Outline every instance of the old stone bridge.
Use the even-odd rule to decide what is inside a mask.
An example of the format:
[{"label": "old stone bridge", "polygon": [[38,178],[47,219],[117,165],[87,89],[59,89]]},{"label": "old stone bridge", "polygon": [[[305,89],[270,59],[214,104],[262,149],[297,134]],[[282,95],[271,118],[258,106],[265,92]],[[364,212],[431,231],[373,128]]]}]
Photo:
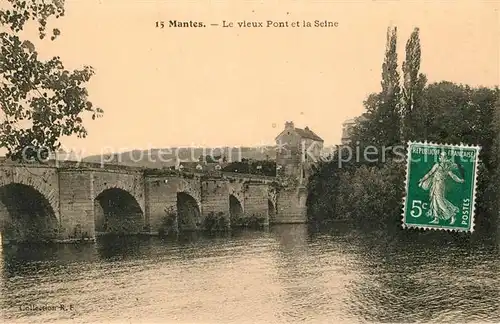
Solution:
[{"label": "old stone bridge", "polygon": [[283,189],[273,177],[219,172],[207,174],[200,174],[169,170],[156,170],[113,165],[104,165],[89,163],[63,162],[57,164],[22,164],[6,163],[0,164],[0,221],[3,242],[48,240],[52,241],[93,240],[99,233],[156,234],[162,231],[170,219],[175,219],[174,226],[181,230],[194,230],[203,228],[205,221],[211,218],[225,219],[225,224],[234,224],[249,218],[260,219],[264,224],[305,222],[305,206],[306,194],[303,187]]}]

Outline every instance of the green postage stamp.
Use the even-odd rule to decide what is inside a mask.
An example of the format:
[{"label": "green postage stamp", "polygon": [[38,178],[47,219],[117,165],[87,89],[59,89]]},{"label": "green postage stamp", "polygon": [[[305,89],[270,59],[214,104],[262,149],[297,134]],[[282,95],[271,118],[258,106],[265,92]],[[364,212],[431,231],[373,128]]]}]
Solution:
[{"label": "green postage stamp", "polygon": [[480,146],[454,145],[443,145],[431,143],[409,142],[407,154],[406,193],[403,210],[403,227],[472,232],[474,228],[474,220],[477,170],[478,166]]}]

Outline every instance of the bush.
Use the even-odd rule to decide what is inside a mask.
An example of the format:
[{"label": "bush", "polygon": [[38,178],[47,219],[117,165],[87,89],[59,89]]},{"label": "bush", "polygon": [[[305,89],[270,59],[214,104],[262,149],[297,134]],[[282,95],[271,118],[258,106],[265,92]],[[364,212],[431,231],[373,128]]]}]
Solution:
[{"label": "bush", "polygon": [[204,230],[212,232],[224,231],[228,229],[229,225],[227,220],[223,212],[221,212],[217,213],[217,215],[213,212],[211,212],[205,217],[203,226]]},{"label": "bush", "polygon": [[163,218],[162,223],[158,232],[159,236],[167,236],[173,234],[177,234],[179,231],[177,218],[177,214],[174,208],[172,207],[170,208],[166,208],[165,210],[165,214]]},{"label": "bush", "polygon": [[322,223],[333,220],[350,220],[362,227],[381,228],[389,224],[400,224],[401,219],[402,203],[404,188],[404,163],[389,161],[380,167],[367,165],[361,165],[354,169],[348,169],[337,168],[335,177],[330,176],[329,186],[318,195],[310,208],[310,216],[312,221]]},{"label": "bush", "polygon": [[265,223],[265,218],[254,214],[250,215],[252,216],[245,217],[235,218],[231,220],[231,227],[238,227],[247,228],[258,229],[264,227]]}]

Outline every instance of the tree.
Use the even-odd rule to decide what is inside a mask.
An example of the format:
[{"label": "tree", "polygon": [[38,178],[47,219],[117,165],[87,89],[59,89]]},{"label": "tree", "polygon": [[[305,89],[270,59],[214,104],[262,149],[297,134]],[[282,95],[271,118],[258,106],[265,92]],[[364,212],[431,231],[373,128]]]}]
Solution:
[{"label": "tree", "polygon": [[373,157],[365,161],[365,154],[358,154],[356,160],[363,164],[378,165],[387,158],[392,158],[394,151],[385,149],[395,146],[400,143],[401,137],[401,125],[400,106],[401,96],[400,77],[398,72],[397,41],[397,27],[387,29],[385,56],[382,68],[381,92],[370,94],[363,103],[367,111],[353,128],[351,139],[351,146],[356,145],[352,149],[363,153],[368,146],[376,146],[378,155],[378,162],[373,162]]},{"label": "tree", "polygon": [[[64,15],[63,0],[7,0],[6,8],[0,9],[0,23],[4,30],[0,34],[1,53],[0,58],[0,107],[3,117],[0,121],[0,146],[7,149],[7,157],[16,160],[44,160],[50,152],[56,151],[60,146],[60,137],[75,135],[80,138],[86,137],[87,131],[83,124],[83,115],[88,114],[94,119],[102,116],[103,110],[96,107],[87,99],[88,95],[85,85],[94,73],[93,69],[87,65],[82,70],[67,71],[58,56],[46,61],[40,59],[33,43],[28,40],[22,40],[19,34],[30,21],[38,25],[38,33],[41,40],[46,39],[49,18],[58,18]],[[61,32],[55,27],[51,33],[50,41],[54,41]]]},{"label": "tree", "polygon": [[477,182],[476,228],[485,231],[495,227],[493,220],[497,214],[495,205],[498,200],[497,190],[499,182],[494,176],[499,170],[498,158],[495,152],[495,140],[498,136],[498,127],[495,123],[495,104],[500,96],[499,88],[488,88],[480,87],[476,88],[443,81],[438,83],[429,84],[423,91],[423,104],[429,116],[428,131],[428,140],[432,142],[455,144],[481,145],[480,159]]},{"label": "tree", "polygon": [[367,118],[355,124],[352,131],[351,139],[353,143],[359,143],[368,145],[372,144],[376,142],[379,135],[378,132],[378,122],[376,114],[380,103],[380,93],[371,93],[363,103],[366,111],[367,112],[363,115]]},{"label": "tree", "polygon": [[[478,169],[475,230],[481,233],[490,234],[497,229],[500,209],[500,92],[498,88],[471,87],[444,81],[427,85],[422,93],[422,104],[425,109],[432,113],[428,131],[428,140],[439,143],[481,145],[480,162]],[[349,219],[360,224],[370,224],[374,227],[379,223],[395,228],[401,224],[401,202],[404,195],[404,175],[406,163],[389,159],[382,163],[369,163],[362,161],[358,162],[348,158],[348,152],[342,151],[332,157],[332,161],[319,164],[317,170],[310,178],[308,186],[309,195],[308,206],[310,221],[325,222],[335,219]],[[378,132],[379,126],[369,121],[361,123],[357,129],[366,139]],[[371,109],[377,101],[376,96],[370,96],[365,105]],[[345,154],[341,168],[338,154]],[[419,117],[419,112],[415,110],[415,115]]]},{"label": "tree", "polygon": [[[493,138],[492,155],[492,160],[495,166],[500,166],[500,93],[494,106],[492,126],[493,130],[493,134],[494,140]],[[500,176],[500,168],[498,168],[494,171]]]},{"label": "tree", "polygon": [[[398,142],[402,135],[402,139],[414,139],[419,134],[429,141],[438,143],[480,145],[481,149],[478,173],[476,212],[476,231],[490,234],[496,230],[500,215],[500,94],[499,88],[473,87],[445,81],[426,85],[426,77],[420,73],[420,50],[418,29],[414,30],[406,46],[406,60],[403,65],[404,87],[401,95],[398,83],[396,48],[396,28],[388,31],[386,53],[382,71],[382,91],[369,95],[364,103],[366,109],[365,120],[358,123],[354,128],[352,140],[359,152],[364,152],[365,145],[390,145]],[[391,228],[400,228],[402,199],[404,195],[404,180],[405,164],[390,158],[383,163],[372,163],[368,161],[352,159],[348,151],[338,150],[329,162],[320,163],[309,179],[308,187],[309,195],[307,206],[310,220],[321,223],[336,219],[349,219],[358,224],[367,224],[375,229],[378,224]],[[398,116],[403,117],[399,125]],[[399,131],[400,124],[403,129],[400,135]]]},{"label": "tree", "polygon": [[424,108],[422,105],[422,93],[427,81],[426,76],[419,72],[420,68],[421,55],[421,51],[419,35],[419,28],[415,28],[407,42],[406,47],[406,60],[402,63],[403,78],[402,101],[402,135],[405,140],[409,139],[414,140],[416,135],[426,138],[427,134],[427,115],[425,111],[420,111]]},{"label": "tree", "polygon": [[379,97],[379,107],[376,113],[379,126],[381,145],[390,146],[394,145],[399,142],[400,132],[400,122],[399,105],[401,93],[399,81],[400,77],[398,71],[397,42],[397,27],[392,28],[388,28],[385,58],[382,68],[382,80],[381,82],[382,90]]},{"label": "tree", "polygon": [[366,120],[355,128],[354,133],[353,140],[358,141],[363,145],[373,145],[390,147],[398,143],[400,139],[400,120],[399,104],[401,96],[401,91],[399,83],[399,78],[396,47],[397,45],[397,27],[387,29],[387,37],[385,55],[384,61],[382,65],[382,72],[381,91],[370,95],[364,103],[367,113],[365,114]]},{"label": "tree", "polygon": [[491,153],[491,168],[492,172],[488,186],[485,191],[485,198],[490,200],[491,206],[489,212],[493,220],[491,224],[493,228],[500,228],[500,179],[500,94],[495,104],[492,124],[493,134],[493,143]]}]

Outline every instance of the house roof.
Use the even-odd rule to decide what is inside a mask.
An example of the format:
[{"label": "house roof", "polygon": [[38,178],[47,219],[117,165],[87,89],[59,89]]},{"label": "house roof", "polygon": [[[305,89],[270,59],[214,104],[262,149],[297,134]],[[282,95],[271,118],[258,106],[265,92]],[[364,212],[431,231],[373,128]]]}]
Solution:
[{"label": "house roof", "polygon": [[293,129],[286,129],[279,134],[276,138],[276,140],[280,137],[287,131],[293,130],[294,131],[302,138],[311,139],[315,141],[323,142],[325,141],[307,127],[304,128],[304,129],[293,127]]},{"label": "house roof", "polygon": [[306,138],[311,139],[317,141],[323,141],[323,139],[321,138],[307,127],[303,129],[297,128],[295,128],[295,130],[302,138]]},{"label": "house roof", "polygon": [[196,167],[199,163],[201,166],[201,163],[199,162],[180,162],[179,165],[182,165],[184,167]]}]

